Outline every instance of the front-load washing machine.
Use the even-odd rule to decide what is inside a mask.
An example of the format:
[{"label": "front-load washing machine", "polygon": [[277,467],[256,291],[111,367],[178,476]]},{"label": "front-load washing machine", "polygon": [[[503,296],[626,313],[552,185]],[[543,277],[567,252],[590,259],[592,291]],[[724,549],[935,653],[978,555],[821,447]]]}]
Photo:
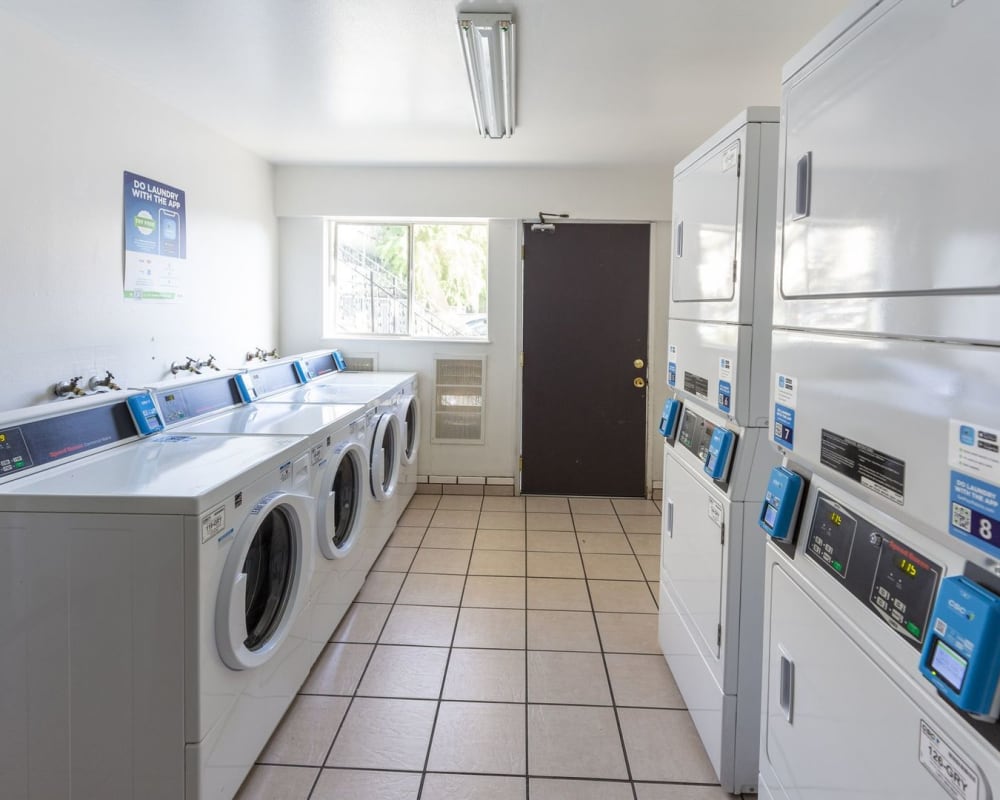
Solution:
[{"label": "front-load washing machine", "polygon": [[261,405],[274,403],[304,405],[347,403],[363,404],[367,409],[364,433],[359,432],[359,440],[363,437],[367,445],[369,458],[368,485],[370,500],[365,534],[368,544],[364,558],[364,573],[369,570],[392,532],[402,511],[395,498],[400,475],[404,440],[399,419],[394,407],[387,404],[392,395],[392,389],[375,386],[344,386],[326,385],[316,382],[268,395],[257,401]]},{"label": "front-load washing machine", "polygon": [[[344,404],[241,403],[224,413],[211,412],[199,417],[188,417],[184,424],[174,426],[170,431],[207,435],[303,436],[310,455],[311,476],[309,494],[313,498],[316,523],[314,570],[310,594],[311,631],[318,653],[329,639],[360,589],[365,577],[362,567],[367,543],[364,535],[367,512],[368,447],[365,432],[365,406]],[[155,394],[157,404],[165,417],[174,418],[173,410],[179,405],[188,406],[186,394],[194,390],[202,396],[227,394],[229,389],[220,385],[214,388],[199,383],[162,390]],[[213,383],[228,381],[214,377]]]},{"label": "front-load washing machine", "polygon": [[80,410],[64,409],[59,415],[0,423],[7,458],[27,464],[23,477],[0,486],[0,581],[7,599],[0,607],[0,704],[0,784],[9,798],[211,798],[233,796],[313,664],[303,608],[313,559],[313,505],[307,493],[311,458],[302,437],[212,436],[157,434],[62,465],[64,458],[99,441],[106,446],[136,437],[123,401]]}]

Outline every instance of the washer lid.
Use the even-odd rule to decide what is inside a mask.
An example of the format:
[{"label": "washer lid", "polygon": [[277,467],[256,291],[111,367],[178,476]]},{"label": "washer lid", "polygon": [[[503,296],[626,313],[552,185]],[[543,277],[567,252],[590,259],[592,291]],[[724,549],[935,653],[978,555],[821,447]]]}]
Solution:
[{"label": "washer lid", "polygon": [[268,661],[287,637],[301,607],[312,567],[311,544],[307,538],[313,527],[306,497],[275,491],[260,500],[250,511],[235,537],[224,566],[216,608],[216,635],[219,652],[226,665],[235,670],[254,668]]},{"label": "washer lid", "polygon": [[370,480],[372,493],[377,501],[383,501],[391,497],[395,492],[398,480],[400,464],[402,439],[399,419],[393,412],[381,414],[376,424],[372,442]]},{"label": "washer lid", "polygon": [[368,458],[364,448],[357,442],[346,442],[339,445],[331,452],[323,475],[321,491],[318,501],[318,520],[317,529],[321,551],[328,559],[342,558],[350,552],[359,539],[363,524],[365,484],[369,470]]}]

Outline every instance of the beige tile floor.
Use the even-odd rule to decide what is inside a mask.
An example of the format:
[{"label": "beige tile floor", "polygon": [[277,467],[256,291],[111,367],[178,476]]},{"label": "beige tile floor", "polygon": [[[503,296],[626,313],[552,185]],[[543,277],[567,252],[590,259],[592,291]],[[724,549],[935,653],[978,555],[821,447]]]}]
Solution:
[{"label": "beige tile floor", "polygon": [[720,789],[656,641],[660,507],[640,499],[415,496],[356,600],[240,791],[241,800],[717,800],[730,797]]}]

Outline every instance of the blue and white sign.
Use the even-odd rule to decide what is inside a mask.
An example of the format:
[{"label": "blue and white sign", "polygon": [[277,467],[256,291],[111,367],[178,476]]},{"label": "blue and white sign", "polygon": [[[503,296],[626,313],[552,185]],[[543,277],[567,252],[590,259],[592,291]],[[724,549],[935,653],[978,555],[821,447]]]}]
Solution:
[{"label": "blue and white sign", "polygon": [[1000,550],[1000,431],[953,418],[949,423],[950,508],[949,529],[952,534],[986,550],[993,551]]},{"label": "blue and white sign", "polygon": [[176,302],[183,299],[181,262],[186,258],[186,207],[184,191],[160,182],[126,171],[124,177],[123,227],[125,264],[124,297],[130,300],[150,300],[164,302]]},{"label": "blue and white sign", "polygon": [[795,409],[797,402],[798,379],[784,374],[775,374],[773,387],[774,409],[772,423],[772,436],[775,443],[789,450],[794,450]]},{"label": "blue and white sign", "polygon": [[731,395],[732,391],[730,382],[720,380],[719,384],[718,399],[718,406],[720,410],[728,414],[731,413]]},{"label": "blue and white sign", "polygon": [[669,386],[676,387],[677,373],[677,346],[672,344],[668,346],[668,377],[667,381]]}]

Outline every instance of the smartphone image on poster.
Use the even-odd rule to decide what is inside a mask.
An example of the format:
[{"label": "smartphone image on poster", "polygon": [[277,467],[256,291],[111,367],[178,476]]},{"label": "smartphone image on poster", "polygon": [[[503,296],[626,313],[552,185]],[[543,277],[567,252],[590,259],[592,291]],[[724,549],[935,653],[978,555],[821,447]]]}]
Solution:
[{"label": "smartphone image on poster", "polygon": [[179,216],[177,212],[161,208],[159,212],[159,233],[160,255],[179,256]]}]

